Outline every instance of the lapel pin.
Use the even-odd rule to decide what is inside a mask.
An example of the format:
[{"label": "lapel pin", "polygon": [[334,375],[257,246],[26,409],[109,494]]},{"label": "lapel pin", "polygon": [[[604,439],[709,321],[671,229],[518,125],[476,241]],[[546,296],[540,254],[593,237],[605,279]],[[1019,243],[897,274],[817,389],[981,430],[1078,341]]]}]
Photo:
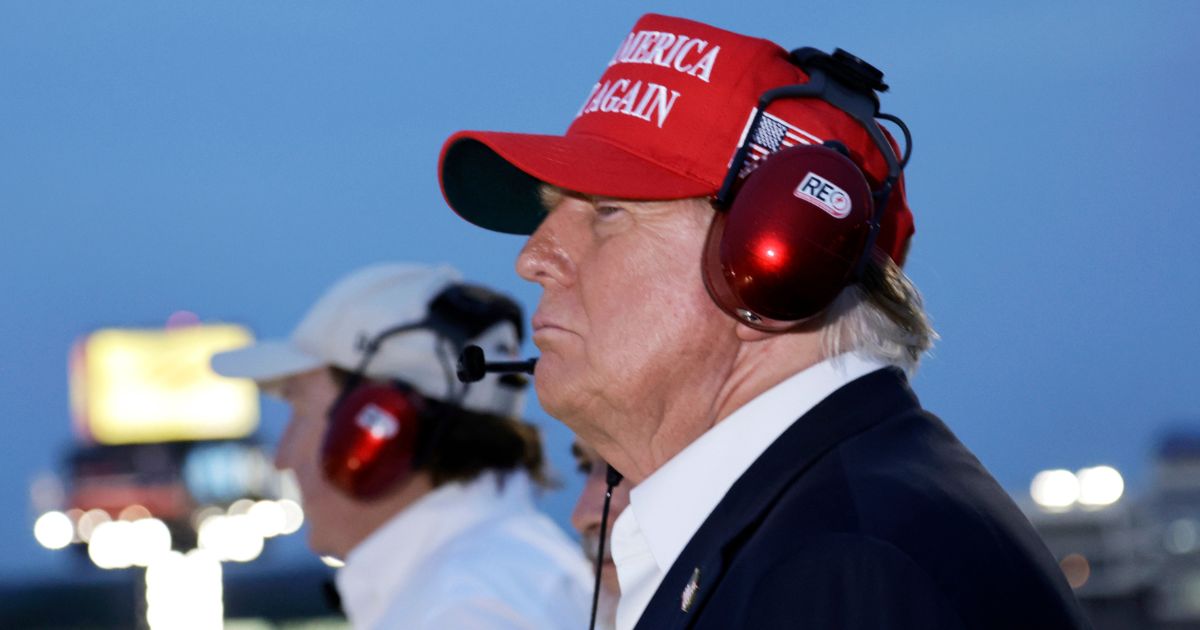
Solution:
[{"label": "lapel pin", "polygon": [[682,592],[681,597],[681,608],[682,612],[688,612],[694,601],[699,587],[700,571],[698,567],[693,570],[691,577]]}]

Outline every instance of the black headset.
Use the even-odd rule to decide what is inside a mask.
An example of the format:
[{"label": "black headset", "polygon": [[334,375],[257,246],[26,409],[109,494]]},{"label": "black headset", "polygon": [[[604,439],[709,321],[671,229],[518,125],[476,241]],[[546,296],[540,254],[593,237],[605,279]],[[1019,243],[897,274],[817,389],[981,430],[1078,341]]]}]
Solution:
[{"label": "black headset", "polygon": [[[879,112],[878,93],[888,90],[881,71],[840,48],[831,55],[812,48],[801,48],[791,52],[790,60],[808,74],[809,82],[770,89],[760,97],[756,114],[713,203],[719,209],[709,232],[701,264],[706,288],[716,303],[733,318],[755,329],[778,332],[800,327],[824,311],[844,288],[860,279],[872,255],[887,201],[911,155],[912,141],[906,125],[897,117]],[[881,185],[872,191],[862,170],[851,160],[847,148],[838,141],[783,148],[754,163],[751,150],[770,104],[780,99],[823,99],[861,124],[886,161],[888,172]],[[889,120],[901,129],[905,138],[905,155],[900,159],[876,119]]]},{"label": "black headset", "polygon": [[[397,335],[417,330],[432,330],[441,341],[453,347],[452,357],[462,351],[468,341],[500,322],[511,322],[516,330],[518,345],[523,337],[521,306],[508,297],[481,286],[461,283],[451,285],[439,293],[429,305],[425,318],[420,321],[386,329],[359,344],[363,355],[359,365],[346,381],[328,413],[328,422],[321,449],[321,469],[332,484],[351,497],[366,500],[379,497],[403,483],[413,471],[421,468],[446,431],[447,422],[433,422],[430,403],[410,385],[401,380],[382,382],[368,379],[366,369],[385,341]],[[438,352],[447,376],[449,403],[458,405],[467,395],[469,384],[458,385],[447,357]],[[516,379],[500,378],[502,386],[521,389],[525,381],[518,375]]]}]

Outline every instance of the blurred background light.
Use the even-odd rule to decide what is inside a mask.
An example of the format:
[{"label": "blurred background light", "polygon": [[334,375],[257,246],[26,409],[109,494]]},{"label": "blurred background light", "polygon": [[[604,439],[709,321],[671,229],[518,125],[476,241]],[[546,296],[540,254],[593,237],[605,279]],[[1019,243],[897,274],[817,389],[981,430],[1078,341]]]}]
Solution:
[{"label": "blurred background light", "polygon": [[126,521],[106,521],[96,525],[91,534],[88,544],[88,555],[96,566],[103,569],[117,569],[131,567],[134,554],[133,548],[138,544],[133,537],[132,524]]},{"label": "blurred background light", "polygon": [[244,346],[253,341],[253,335],[245,327],[227,324],[211,324],[159,329],[104,329],[93,332],[81,340],[72,354],[82,359],[71,363],[70,394],[76,426],[84,433],[83,437],[105,444],[234,438],[248,436],[259,426],[258,390],[249,380],[221,378],[210,370],[209,361],[214,353]]},{"label": "blurred background light", "polygon": [[155,518],[144,518],[130,523],[129,530],[132,543],[129,548],[129,560],[132,565],[145,567],[149,565],[160,556],[171,551],[172,538],[169,530],[164,522]]},{"label": "blurred background light", "polygon": [[224,612],[222,577],[222,568],[218,559],[211,554],[201,550],[192,550],[185,555],[175,551],[163,554],[147,567],[145,577],[146,619],[151,630],[184,628],[200,630],[222,628]]},{"label": "blurred background light", "polygon": [[1031,484],[1030,492],[1033,499],[1039,506],[1048,509],[1067,509],[1078,499],[1080,491],[1079,481],[1073,472],[1063,469],[1056,469],[1039,472],[1034,478]]},{"label": "blurred background light", "polygon": [[1163,546],[1170,553],[1179,555],[1191,553],[1200,550],[1200,527],[1195,519],[1185,518],[1180,518],[1169,524],[1164,533]]},{"label": "blurred background light", "polygon": [[141,505],[136,504],[130,505],[122,509],[118,516],[118,520],[131,521],[135,521],[146,518],[150,518],[151,514],[148,509]]},{"label": "blurred background light", "polygon": [[243,498],[235,501],[228,507],[227,514],[231,516],[244,515],[248,513],[254,504],[253,500]]},{"label": "blurred background light", "polygon": [[298,502],[286,498],[277,501],[284,513],[285,518],[284,525],[281,531],[281,535],[289,535],[299,530],[303,524],[304,518],[302,507]]},{"label": "blurred background light", "polygon": [[84,513],[79,519],[77,523],[77,535],[81,542],[89,542],[96,527],[112,520],[110,516],[106,511],[99,509],[91,509]]},{"label": "blurred background light", "polygon": [[67,515],[58,511],[51,511],[43,514],[37,519],[34,525],[34,535],[39,544],[48,549],[54,550],[63,548],[71,543],[75,533],[73,524]]},{"label": "blurred background light", "polygon": [[262,537],[267,538],[273,537],[281,534],[287,525],[287,515],[283,507],[273,500],[262,500],[254,503],[249,509],[247,515],[251,522]]},{"label": "blurred background light", "polygon": [[168,528],[161,520],[153,518],[145,518],[134,521],[119,520],[104,522],[97,525],[93,531],[88,546],[88,555],[96,566],[105,569],[120,569],[135,566],[149,566],[159,557],[170,552],[172,539]]},{"label": "blurred background light", "polygon": [[1078,502],[1082,505],[1090,507],[1101,507],[1111,505],[1117,502],[1124,492],[1124,480],[1117,470],[1109,466],[1098,466],[1079,470],[1076,475],[1079,485],[1079,491]]},{"label": "blurred background light", "polygon": [[199,548],[210,552],[218,559],[239,562],[249,562],[258,557],[263,549],[264,541],[248,514],[218,515],[209,517],[201,523],[198,534]]},{"label": "blurred background light", "polygon": [[1090,564],[1086,557],[1081,554],[1075,553],[1065,556],[1060,562],[1060,566],[1070,586],[1074,589],[1079,589],[1087,583],[1091,574],[1091,569]]}]

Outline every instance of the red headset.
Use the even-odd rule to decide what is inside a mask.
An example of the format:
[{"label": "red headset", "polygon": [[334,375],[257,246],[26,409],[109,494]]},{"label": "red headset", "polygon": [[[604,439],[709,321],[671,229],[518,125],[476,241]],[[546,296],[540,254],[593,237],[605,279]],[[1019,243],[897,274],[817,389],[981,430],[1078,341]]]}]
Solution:
[{"label": "red headset", "polygon": [[[384,330],[363,345],[361,360],[328,412],[328,423],[321,450],[321,465],[326,478],[336,487],[353,498],[368,500],[378,498],[402,484],[414,470],[420,469],[446,433],[449,420],[438,421],[432,410],[438,404],[427,399],[404,381],[379,382],[367,378],[366,369],[385,341],[394,336],[416,330],[430,330],[453,346],[453,357],[462,351],[467,342],[498,323],[511,322],[516,329],[518,344],[523,339],[522,312],[518,304],[506,296],[477,285],[453,284],[441,292],[430,304],[426,317],[421,321]],[[446,371],[451,405],[460,404],[470,385],[457,385],[453,368],[446,357],[439,353],[435,360],[442,360]],[[525,383],[522,379],[501,379],[501,385],[518,389]]]},{"label": "red headset", "polygon": [[[742,323],[759,330],[781,332],[802,326],[827,309],[843,288],[859,280],[870,258],[888,199],[911,155],[911,135],[900,118],[879,112],[878,93],[888,90],[881,71],[839,48],[831,55],[808,47],[791,52],[791,60],[809,75],[809,83],[771,89],[760,98],[755,117],[733,161],[715,201],[718,211],[710,228],[702,260],[702,273],[708,293],[723,310]],[[819,98],[838,108],[862,125],[887,162],[888,174],[879,188],[872,191],[861,169],[849,157],[846,148],[839,142],[783,148],[754,164],[750,148],[770,103],[784,98]],[[891,120],[904,132],[906,148],[901,160],[875,119]]]}]

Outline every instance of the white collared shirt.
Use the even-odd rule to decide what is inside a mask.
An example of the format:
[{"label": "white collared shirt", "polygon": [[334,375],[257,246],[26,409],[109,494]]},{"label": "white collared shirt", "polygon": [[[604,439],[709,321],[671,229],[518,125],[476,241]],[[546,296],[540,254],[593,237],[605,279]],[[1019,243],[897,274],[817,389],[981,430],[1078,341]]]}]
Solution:
[{"label": "white collared shirt", "polygon": [[575,630],[586,623],[590,607],[591,578],[589,568],[578,547],[549,518],[534,508],[532,484],[526,475],[486,473],[468,483],[447,483],[421,498],[381,526],[350,552],[336,579],[347,617],[356,629],[524,629],[561,628]]},{"label": "white collared shirt", "polygon": [[722,420],[677,454],[631,491],[630,504],[617,519],[612,532],[612,553],[622,593],[617,612],[617,630],[629,630],[634,627],[668,571],[692,537],[732,486],[770,445],[799,418],[839,388],[860,377],[884,367],[884,363],[848,352],[816,364],[792,376],[756,397]]}]

